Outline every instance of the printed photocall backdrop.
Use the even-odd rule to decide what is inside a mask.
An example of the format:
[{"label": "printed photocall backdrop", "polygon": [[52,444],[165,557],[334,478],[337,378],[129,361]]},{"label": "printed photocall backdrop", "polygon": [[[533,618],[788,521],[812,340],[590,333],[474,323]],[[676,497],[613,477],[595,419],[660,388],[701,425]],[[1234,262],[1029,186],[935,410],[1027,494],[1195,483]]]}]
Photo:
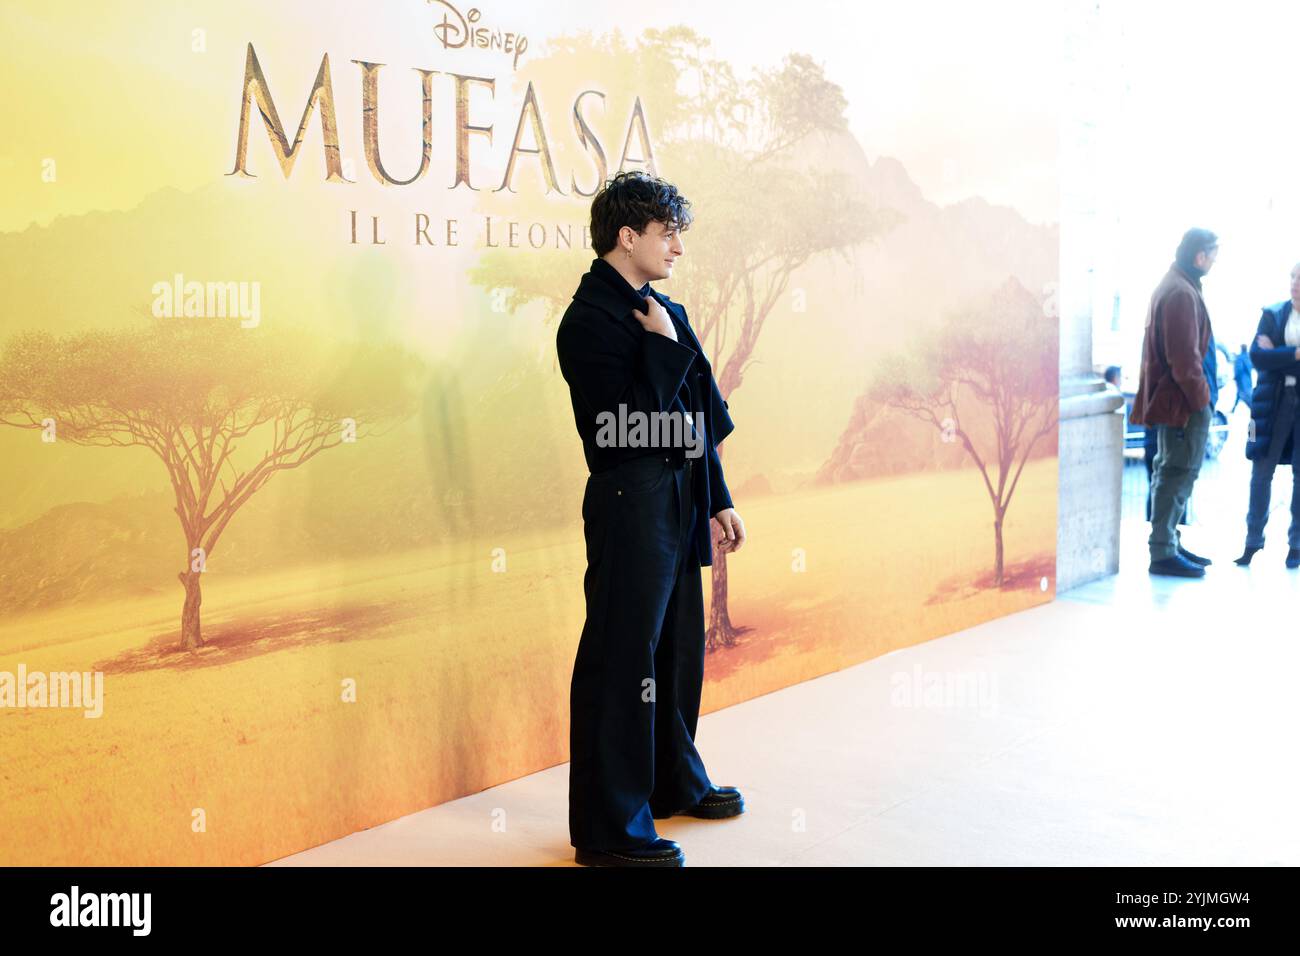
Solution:
[{"label": "printed photocall backdrop", "polygon": [[1056,23],[1034,4],[1010,5],[995,18],[966,4],[657,4],[651,11],[600,4],[228,2],[6,3],[0,19],[8,44],[0,249],[6,304],[0,344],[0,864],[258,864],[567,761],[569,678],[583,617],[582,454],[554,347],[556,323],[592,258],[587,213],[596,186],[620,169],[643,168],[676,182],[696,212],[676,275],[656,286],[686,307],[737,423],[721,458],[750,542],[710,568],[706,712],[1054,598],[1057,377]]}]

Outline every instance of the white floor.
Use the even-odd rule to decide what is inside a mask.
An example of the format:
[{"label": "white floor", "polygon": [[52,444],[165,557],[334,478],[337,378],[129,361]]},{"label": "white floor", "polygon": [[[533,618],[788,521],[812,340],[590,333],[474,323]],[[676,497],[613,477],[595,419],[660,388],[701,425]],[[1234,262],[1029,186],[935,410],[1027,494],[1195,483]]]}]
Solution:
[{"label": "white floor", "polygon": [[[1241,531],[1225,520],[1215,536],[1198,527],[1184,531],[1184,545],[1216,561],[1203,580],[1153,578],[1146,572],[1145,523],[1126,523],[1121,574],[1067,593],[1054,603],[945,637],[703,717],[697,738],[714,783],[741,787],[747,813],[726,821],[660,820],[659,833],[681,842],[688,866],[851,865],[1300,865],[1295,730],[1300,711],[1296,688],[1300,649],[1300,573],[1284,569],[1286,501],[1269,529],[1270,543],[1248,570],[1231,564],[1241,547]],[[279,860],[270,865],[573,865],[567,830],[567,764]]]}]

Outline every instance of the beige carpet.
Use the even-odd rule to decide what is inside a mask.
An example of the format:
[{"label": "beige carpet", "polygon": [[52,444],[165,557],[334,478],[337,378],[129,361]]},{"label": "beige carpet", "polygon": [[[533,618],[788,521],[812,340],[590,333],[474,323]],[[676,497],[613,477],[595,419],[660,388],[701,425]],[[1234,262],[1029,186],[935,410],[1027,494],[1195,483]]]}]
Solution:
[{"label": "beige carpet", "polygon": [[[659,833],[682,843],[687,866],[1000,865],[1300,865],[1295,731],[1300,713],[1300,574],[1283,568],[1284,528],[1248,571],[1231,564],[1241,542],[1227,538],[1199,550],[1216,560],[1205,580],[1153,579],[1146,574],[1145,524],[1126,527],[1122,574],[1068,593],[1054,602],[702,717],[697,740],[714,783],[741,787],[748,809],[743,816],[725,821],[660,820]],[[285,858],[270,865],[574,865],[567,835],[567,764]]]}]

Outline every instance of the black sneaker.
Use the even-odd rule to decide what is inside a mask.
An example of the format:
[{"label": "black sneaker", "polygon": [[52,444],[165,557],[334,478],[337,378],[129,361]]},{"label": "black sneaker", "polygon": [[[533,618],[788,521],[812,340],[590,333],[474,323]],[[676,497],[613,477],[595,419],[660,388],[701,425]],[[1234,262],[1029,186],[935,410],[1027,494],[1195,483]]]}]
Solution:
[{"label": "black sneaker", "polygon": [[1185,559],[1203,567],[1208,566],[1212,563],[1211,559],[1202,557],[1191,552],[1179,545],[1178,548],[1178,554]]},{"label": "black sneaker", "polygon": [[1285,562],[1286,567],[1291,568],[1295,568],[1300,567],[1300,549],[1295,548],[1291,548],[1288,552]]},{"label": "black sneaker", "polygon": [[625,866],[680,867],[684,866],[684,855],[679,845],[674,841],[663,838],[657,838],[644,846],[629,850],[603,850],[580,848],[575,849],[575,862],[587,866]]},{"label": "black sneaker", "polygon": [[1176,554],[1170,557],[1157,561],[1153,560],[1149,567],[1149,573],[1154,574],[1199,578],[1205,576],[1205,569],[1199,565],[1187,560],[1180,555]]}]

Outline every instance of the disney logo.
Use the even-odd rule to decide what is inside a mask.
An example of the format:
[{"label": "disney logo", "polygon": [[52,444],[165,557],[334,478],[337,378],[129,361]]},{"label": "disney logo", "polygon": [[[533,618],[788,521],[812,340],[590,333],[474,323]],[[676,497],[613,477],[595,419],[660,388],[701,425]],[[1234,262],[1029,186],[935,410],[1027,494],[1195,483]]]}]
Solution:
[{"label": "disney logo", "polygon": [[444,49],[458,49],[467,46],[483,49],[499,49],[506,53],[513,54],[512,68],[517,69],[518,61],[528,47],[528,38],[520,34],[477,25],[483,15],[478,8],[471,8],[463,15],[446,0],[426,0],[430,4],[443,8],[442,21],[434,24],[434,33],[441,42]]}]

